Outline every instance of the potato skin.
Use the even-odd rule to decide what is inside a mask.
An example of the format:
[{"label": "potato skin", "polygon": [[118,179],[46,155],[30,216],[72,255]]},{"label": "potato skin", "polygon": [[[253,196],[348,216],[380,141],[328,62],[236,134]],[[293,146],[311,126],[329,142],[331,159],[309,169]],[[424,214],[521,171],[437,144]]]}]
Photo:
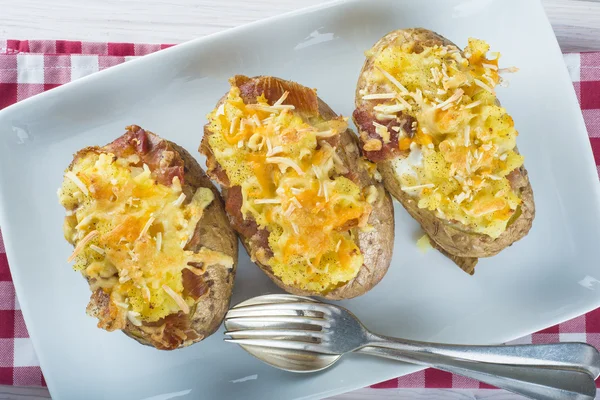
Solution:
[{"label": "potato skin", "polygon": [[[437,218],[430,210],[418,208],[416,201],[402,190],[396,178],[392,163],[389,159],[377,160],[377,166],[382,176],[385,187],[421,225],[423,229],[432,240],[434,246],[440,250],[471,275],[477,262],[476,258],[493,256],[527,234],[531,227],[535,214],[535,208],[532,190],[526,170],[523,166],[510,174],[511,187],[519,193],[522,200],[518,216],[510,222],[505,232],[495,239],[488,236],[470,231],[468,227],[460,223],[453,223]],[[387,34],[374,45],[372,52],[376,54],[394,42],[398,43],[402,41],[415,40],[414,52],[420,52],[425,47],[430,47],[436,45],[455,45],[449,40],[434,32],[420,28],[393,31]],[[374,66],[374,56],[368,56],[361,71],[357,85],[355,97],[355,103],[357,111],[367,109],[368,105],[359,92],[364,89],[369,93],[377,91],[378,87],[369,87],[366,78],[368,73]],[[355,118],[355,122],[358,127],[360,122]]]},{"label": "potato skin", "polygon": [[[214,333],[219,327],[229,308],[237,265],[238,253],[237,236],[229,224],[220,194],[198,163],[187,150],[172,142],[162,139],[147,130],[145,133],[166,142],[166,151],[171,151],[179,155],[183,161],[184,174],[183,191],[189,199],[199,187],[211,188],[215,198],[205,209],[202,217],[196,226],[194,234],[185,249],[198,252],[202,247],[221,252],[233,258],[234,263],[231,269],[219,265],[207,266],[205,272],[202,277],[209,287],[209,292],[200,298],[187,317],[190,321],[190,328],[198,335],[197,339],[183,342],[178,348],[185,347],[200,341]],[[149,339],[143,331],[128,321],[123,333],[142,344],[158,348],[156,343]],[[75,156],[70,169],[80,156],[90,151],[103,151],[102,148],[92,147],[81,150]],[[164,350],[173,350],[173,348],[159,348]]]},{"label": "potato skin", "polygon": [[[340,135],[340,141],[336,151],[348,168],[356,173],[356,181],[362,189],[373,184],[378,190],[378,199],[373,205],[373,210],[367,222],[375,228],[370,232],[362,232],[356,228],[357,243],[364,257],[364,262],[356,277],[345,284],[325,293],[302,290],[283,283],[272,271],[270,267],[257,261],[256,263],[274,283],[287,292],[298,295],[317,296],[332,300],[348,299],[364,294],[376,285],[384,276],[390,265],[394,241],[394,215],[392,200],[381,184],[374,179],[360,161],[360,152],[357,139],[350,129]],[[255,89],[242,91],[242,96],[247,103],[255,102],[255,97],[263,92],[270,103],[277,101],[286,90],[290,92],[286,104],[294,104],[297,109],[303,109],[303,97],[300,89],[306,89],[295,83],[281,79],[267,76],[261,76],[253,78],[237,77],[235,79]],[[207,139],[211,134],[207,124],[204,129],[204,135],[199,151],[207,156],[207,174],[221,184],[223,197],[227,203],[229,182],[215,159]],[[337,116],[329,106],[317,97],[318,114],[326,120]],[[251,256],[255,253],[250,239],[238,230],[242,243]],[[225,101],[225,96],[216,104],[216,108]],[[235,229],[236,225],[230,214],[230,220]],[[260,89],[261,93],[255,94]]]}]

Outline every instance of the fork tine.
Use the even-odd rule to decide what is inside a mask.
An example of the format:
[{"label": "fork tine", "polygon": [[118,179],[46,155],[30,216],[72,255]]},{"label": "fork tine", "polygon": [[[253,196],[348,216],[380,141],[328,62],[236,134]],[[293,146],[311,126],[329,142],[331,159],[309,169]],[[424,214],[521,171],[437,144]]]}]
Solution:
[{"label": "fork tine", "polygon": [[293,350],[306,351],[324,354],[335,354],[322,345],[305,342],[295,341],[279,340],[257,339],[223,339],[225,341],[245,346],[253,346],[274,348],[281,349]]},{"label": "fork tine", "polygon": [[283,303],[252,305],[237,307],[230,310],[227,315],[229,318],[254,316],[259,317],[266,316],[297,315],[301,315],[305,312],[318,312],[324,314],[329,314],[330,311],[328,307],[317,303],[295,302],[293,303]]},{"label": "fork tine", "polygon": [[294,316],[276,316],[254,317],[236,317],[232,318],[227,316],[225,321],[225,325],[229,331],[234,330],[259,328],[268,329],[270,328],[289,329],[321,330],[325,327],[329,326],[329,324],[325,319],[317,318]]},{"label": "fork tine", "polygon": [[283,337],[303,337],[319,339],[323,339],[324,334],[319,331],[301,330],[277,329],[250,329],[246,330],[228,331],[223,334],[230,336],[235,339],[238,338],[242,339],[247,338],[267,338],[271,339]]}]

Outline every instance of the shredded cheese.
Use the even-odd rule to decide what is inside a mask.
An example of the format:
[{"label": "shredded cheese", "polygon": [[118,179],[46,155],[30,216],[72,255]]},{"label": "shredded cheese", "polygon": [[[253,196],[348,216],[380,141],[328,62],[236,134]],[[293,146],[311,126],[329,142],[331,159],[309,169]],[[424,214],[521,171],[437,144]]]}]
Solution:
[{"label": "shredded cheese", "polygon": [[65,173],[65,177],[69,179],[81,190],[84,195],[88,196],[89,194],[88,188],[86,186],[72,171],[68,171]]},{"label": "shredded cheese", "polygon": [[281,204],[281,200],[279,199],[257,199],[253,201],[256,204]]},{"label": "shredded cheese", "polygon": [[470,132],[471,130],[470,125],[467,125],[464,130],[464,145],[465,147],[469,147],[470,145]]},{"label": "shredded cheese", "polygon": [[266,160],[267,163],[278,164],[286,166],[291,168],[295,170],[298,174],[299,175],[304,175],[304,171],[294,162],[291,159],[282,157],[267,157]]},{"label": "shredded cheese", "polygon": [[474,83],[478,86],[484,89],[493,94],[495,94],[495,91],[485,83],[478,79],[474,79]]},{"label": "shredded cheese", "polygon": [[411,186],[404,186],[400,188],[404,191],[411,191],[423,189],[427,188],[431,188],[435,187],[435,185],[431,183],[426,184]]},{"label": "shredded cheese", "polygon": [[185,314],[189,314],[190,310],[189,307],[182,297],[167,285],[165,284],[166,285],[162,285],[163,290],[171,297],[183,312]]},{"label": "shredded cheese", "polygon": [[485,68],[486,68],[497,71],[498,69],[498,67],[496,65],[487,63],[482,63],[481,65]]},{"label": "shredded cheese", "polygon": [[361,98],[364,100],[368,100],[387,99],[393,99],[397,97],[396,93],[376,93],[374,94],[365,95]]},{"label": "shredded cheese", "polygon": [[384,70],[384,69],[377,66],[376,67],[384,76],[404,93],[408,93],[409,92],[407,88],[403,85],[394,77],[388,72]]},{"label": "shredded cheese", "polygon": [[465,109],[470,109],[479,106],[481,103],[480,99],[469,104],[464,106]]},{"label": "shredded cheese", "polygon": [[93,244],[91,244],[90,247],[90,249],[94,250],[96,252],[101,255],[104,255],[105,253],[104,249],[101,248]]},{"label": "shredded cheese", "polygon": [[149,229],[152,225],[156,219],[154,216],[151,216],[148,220],[144,226],[137,239],[138,240],[142,238],[147,233]]},{"label": "shredded cheese", "polygon": [[457,89],[453,95],[451,96],[446,100],[434,107],[435,108],[441,108],[452,103],[456,101],[464,94],[464,90],[460,89]]},{"label": "shredded cheese", "polygon": [[94,230],[90,232],[83,238],[78,242],[72,254],[71,255],[67,260],[69,262],[73,261],[78,254],[84,249],[85,245],[95,238],[100,233],[96,230]]},{"label": "shredded cheese", "polygon": [[157,252],[159,252],[161,251],[162,243],[162,233],[160,232],[158,232],[155,237],[156,249]]},{"label": "shredded cheese", "polygon": [[175,207],[178,207],[182,205],[185,200],[186,196],[184,193],[181,193],[179,197],[172,203]]},{"label": "shredded cheese", "polygon": [[282,95],[273,105],[276,106],[282,105],[283,103],[287,98],[289,94],[289,91],[284,91],[284,92]]}]

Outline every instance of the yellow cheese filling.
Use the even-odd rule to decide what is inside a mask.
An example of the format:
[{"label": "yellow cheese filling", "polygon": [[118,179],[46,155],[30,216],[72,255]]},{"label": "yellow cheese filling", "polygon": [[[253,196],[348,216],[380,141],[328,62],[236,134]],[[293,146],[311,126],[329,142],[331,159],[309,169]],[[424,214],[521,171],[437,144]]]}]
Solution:
[{"label": "yellow cheese filling", "polygon": [[197,274],[202,273],[202,265],[232,265],[232,257],[203,248],[198,253],[183,249],[192,237],[205,208],[214,200],[214,193],[208,188],[198,188],[190,200],[185,197],[178,177],[174,177],[171,187],[160,184],[152,177],[150,169],[144,163],[141,168],[139,158],[136,154],[126,158],[118,158],[109,153],[90,151],[77,160],[70,171],[66,172],[62,186],[58,193],[60,202],[67,211],[64,227],[65,238],[76,246],[70,259],[75,261],[74,268],[82,272],[87,279],[93,292],[100,288],[110,295],[111,325],[114,329],[122,329],[127,320],[138,326],[144,321],[154,322],[170,314],[180,312],[189,313],[195,299],[183,295],[182,271],[185,267]]},{"label": "yellow cheese filling", "polygon": [[351,229],[357,227],[365,228],[371,208],[359,186],[342,175],[349,172],[331,145],[325,140],[340,134],[348,128],[345,118],[307,122],[292,106],[285,104],[287,91],[279,101],[270,105],[262,95],[258,97],[255,104],[244,104],[239,88],[233,84],[224,104],[208,115],[210,135],[209,142],[216,159],[228,176],[231,186],[240,186],[243,198],[241,211],[244,218],[252,218],[260,227],[269,231],[268,243],[273,255],[268,257],[263,250],[253,253],[252,257],[269,266],[284,283],[309,291],[326,292],[353,279],[363,264],[363,256],[355,241]]},{"label": "yellow cheese filling", "polygon": [[379,122],[374,122],[385,143],[386,136],[379,131],[388,129],[380,124],[395,118],[398,112],[409,115],[416,119],[414,136],[399,129],[399,149],[410,154],[393,161],[399,183],[404,191],[418,199],[418,206],[435,212],[437,217],[466,225],[476,232],[496,238],[504,231],[521,203],[520,197],[512,188],[506,176],[523,164],[523,157],[515,152],[517,132],[513,120],[503,107],[498,105],[494,88],[501,80],[498,67],[498,52],[493,59],[485,58],[490,46],[481,40],[471,39],[463,54],[454,46],[425,47],[421,53],[413,52],[414,42],[390,45],[373,54],[375,66],[366,78],[371,87],[377,87],[379,92],[375,95],[363,93],[365,101],[377,101],[374,110]]}]

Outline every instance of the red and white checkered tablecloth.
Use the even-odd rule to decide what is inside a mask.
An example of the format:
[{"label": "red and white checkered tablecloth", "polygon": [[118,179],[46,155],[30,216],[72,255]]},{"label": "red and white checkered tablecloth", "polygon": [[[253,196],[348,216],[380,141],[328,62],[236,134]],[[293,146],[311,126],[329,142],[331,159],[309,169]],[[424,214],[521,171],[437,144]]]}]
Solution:
[{"label": "red and white checkered tablecloth", "polygon": [[[72,41],[0,40],[0,110],[21,100],[79,78],[124,62],[133,57],[142,56],[170,46],[157,44],[97,43]],[[4,247],[0,232],[0,385],[45,385],[44,380],[15,295]],[[600,53],[575,53],[564,55],[582,110],[595,158],[598,171],[600,176]],[[600,308],[587,314],[514,341],[514,343],[549,343],[561,341],[583,341],[600,348]],[[429,369],[377,384],[373,388],[491,388],[490,386],[470,379],[437,370]]]}]

